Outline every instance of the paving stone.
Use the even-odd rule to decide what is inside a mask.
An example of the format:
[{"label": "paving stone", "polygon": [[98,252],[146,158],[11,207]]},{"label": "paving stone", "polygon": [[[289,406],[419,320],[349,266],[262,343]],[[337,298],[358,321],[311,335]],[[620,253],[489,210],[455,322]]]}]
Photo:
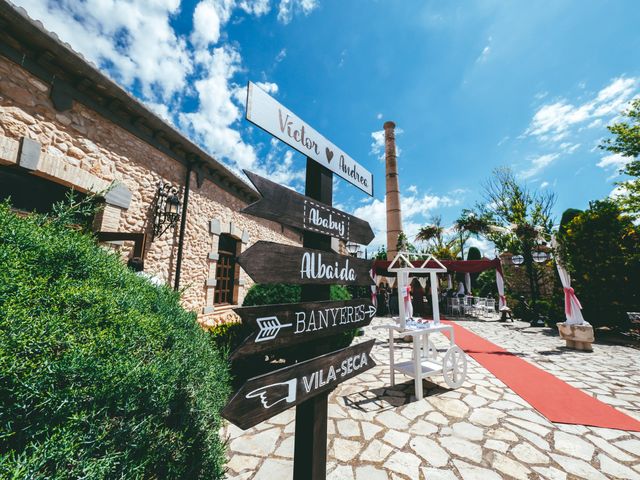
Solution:
[{"label": "paving stone", "polygon": [[332,456],[338,460],[342,462],[348,462],[354,458],[360,451],[362,445],[361,442],[357,441],[348,440],[340,438],[335,438],[334,441],[332,451]]},{"label": "paving stone", "polygon": [[593,467],[584,461],[582,460],[552,453],[551,456],[562,468],[566,472],[579,477],[591,480],[606,480],[606,477]]},{"label": "paving stone", "polygon": [[455,437],[443,437],[439,439],[441,445],[450,452],[456,456],[462,458],[478,463],[480,463],[482,459],[482,450],[480,446],[463,439]]},{"label": "paving stone", "polygon": [[483,406],[487,404],[488,400],[477,395],[473,394],[469,394],[462,398],[462,401],[466,403],[468,405],[473,408],[478,408]]},{"label": "paving stone", "polygon": [[239,473],[245,470],[249,470],[253,472],[262,459],[258,457],[249,456],[245,455],[235,454],[230,457],[227,463],[227,467],[233,471]]},{"label": "paving stone", "polygon": [[283,457],[288,458],[293,458],[294,448],[294,442],[295,436],[289,436],[282,441],[279,447],[275,450],[274,455]]},{"label": "paving stone", "polygon": [[640,452],[640,440],[630,439],[628,440],[624,440],[616,442],[615,445],[633,454],[638,455],[638,452]]},{"label": "paving stone", "polygon": [[506,415],[505,413],[495,409],[489,408],[478,408],[473,410],[469,418],[469,421],[477,425],[488,426],[492,426],[498,423],[499,420]]},{"label": "paving stone", "polygon": [[597,447],[605,452],[615,459],[620,461],[627,462],[634,460],[634,457],[626,453],[620,449],[614,446],[609,442],[601,438],[591,434],[585,436]]},{"label": "paving stone", "polygon": [[553,428],[553,424],[546,419],[542,416],[531,410],[510,410],[509,413],[510,416],[514,416],[524,420],[539,424],[545,426],[549,428]]},{"label": "paving stone", "polygon": [[563,472],[554,467],[533,467],[533,470],[540,474],[542,478],[549,480],[567,480],[567,475]]},{"label": "paving stone", "polygon": [[491,400],[499,400],[500,396],[496,393],[492,391],[487,388],[480,386],[479,385],[476,389],[476,394],[486,399]]},{"label": "paving stone", "polygon": [[575,457],[590,461],[593,455],[595,449],[593,445],[583,440],[579,437],[559,431],[554,431],[554,444],[555,450],[566,454]]},{"label": "paving stone", "polygon": [[453,460],[454,465],[458,470],[463,480],[503,480],[502,476],[495,472],[491,470],[473,465],[460,460]]},{"label": "paving stone", "polygon": [[433,406],[446,415],[450,417],[454,417],[461,418],[465,417],[469,413],[469,408],[466,404],[459,400],[455,399],[444,399],[436,397],[430,397],[428,400]]},{"label": "paving stone", "polygon": [[250,435],[244,435],[233,440],[230,445],[231,452],[243,453],[256,456],[264,457],[268,457],[274,450],[281,433],[280,428],[271,428],[271,429]]},{"label": "paving stone", "polygon": [[511,452],[516,458],[522,462],[529,464],[548,464],[550,460],[547,456],[529,444],[524,442],[518,444],[512,448]]},{"label": "paving stone", "polygon": [[493,429],[487,431],[487,436],[494,439],[503,440],[510,442],[514,442],[518,441],[517,435],[511,431],[501,427]]},{"label": "paving stone", "polygon": [[268,480],[289,478],[292,477],[293,469],[293,463],[290,461],[268,458],[263,463],[253,479],[256,480]]},{"label": "paving stone", "polygon": [[[353,468],[348,465],[339,465],[332,471],[327,475],[327,480],[354,480]],[[275,480],[275,478],[271,480]]]},{"label": "paving stone", "polygon": [[390,429],[396,429],[394,430],[404,431],[408,430],[409,426],[408,420],[404,417],[390,410],[388,410],[381,413],[375,417],[376,421]]},{"label": "paving stone", "polygon": [[618,478],[632,480],[640,480],[640,474],[635,472],[630,468],[615,461],[611,459],[607,456],[599,453],[597,457],[600,463],[600,470],[605,473],[615,478]]},{"label": "paving stone", "polygon": [[369,422],[362,422],[361,425],[363,432],[363,433],[365,440],[371,440],[376,434],[382,430],[383,430],[383,427],[379,426]]},{"label": "paving stone", "polygon": [[505,423],[505,427],[513,431],[522,437],[528,440],[543,451],[550,451],[550,446],[548,442],[539,436],[529,431],[508,423]]},{"label": "paving stone", "polygon": [[460,422],[452,425],[453,435],[475,441],[479,441],[483,439],[484,435],[483,430],[471,424],[464,422]]},{"label": "paving stone", "polygon": [[509,411],[516,410],[522,408],[521,404],[505,400],[500,400],[490,404],[489,407],[499,410],[504,411]]},{"label": "paving stone", "polygon": [[429,480],[456,480],[457,476],[450,470],[446,469],[441,469],[422,467],[421,469],[424,479]]},{"label": "paving stone", "polygon": [[347,419],[345,420],[340,420],[336,421],[337,430],[342,437],[360,437],[360,429],[358,423],[353,420]]},{"label": "paving stone", "polygon": [[496,469],[511,477],[521,480],[528,480],[530,471],[527,467],[518,462],[507,457],[506,456],[496,452],[493,456],[491,463],[492,468]]},{"label": "paving stone", "polygon": [[433,434],[438,431],[438,427],[423,420],[419,420],[411,426],[408,432],[413,435],[418,435],[429,436]]},{"label": "paving stone", "polygon": [[430,412],[425,419],[426,421],[442,425],[447,425],[449,424],[449,420],[440,413],[438,412]]},{"label": "paving stone", "polygon": [[432,405],[425,401],[416,401],[403,406],[398,409],[398,413],[411,420],[424,416],[428,412],[433,410]]},{"label": "paving stone", "polygon": [[355,476],[355,480],[388,480],[388,476],[385,470],[380,469],[370,465],[365,465],[367,466],[356,467]]},{"label": "paving stone", "polygon": [[507,452],[509,448],[509,444],[505,442],[498,440],[497,440],[490,439],[485,442],[484,447],[485,448],[501,452],[501,453],[505,453]]},{"label": "paving stone", "polygon": [[360,456],[360,460],[366,461],[377,462],[384,461],[387,457],[393,450],[393,448],[377,439],[374,439],[366,448]]},{"label": "paving stone", "polygon": [[393,430],[389,430],[383,437],[383,440],[399,449],[400,449],[410,440],[410,435],[406,433]]},{"label": "paving stone", "polygon": [[515,418],[508,417],[506,420],[507,421],[533,432],[543,437],[547,435],[550,431],[549,429],[541,426],[535,423]]},{"label": "paving stone", "polygon": [[427,461],[431,465],[435,467],[442,467],[446,465],[449,459],[449,454],[434,441],[426,438],[413,438],[409,443],[410,447],[421,457]]},{"label": "paving stone", "polygon": [[387,468],[399,473],[407,476],[412,479],[419,477],[419,467],[421,464],[421,460],[416,455],[406,452],[396,452],[390,456],[384,465]]}]

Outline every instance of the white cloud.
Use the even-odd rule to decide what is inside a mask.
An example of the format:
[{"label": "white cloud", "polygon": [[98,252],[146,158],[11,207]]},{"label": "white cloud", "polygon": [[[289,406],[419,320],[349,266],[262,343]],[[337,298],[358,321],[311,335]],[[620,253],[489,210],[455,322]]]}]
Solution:
[{"label": "white cloud", "polygon": [[278,8],[278,15],[277,17],[280,22],[287,25],[292,19],[295,14],[300,13],[304,14],[305,16],[311,13],[314,9],[318,7],[318,3],[317,0],[280,0]]},{"label": "white cloud", "polygon": [[488,43],[483,49],[481,53],[477,59],[476,58],[476,63],[482,63],[486,62],[491,52],[491,47],[492,37],[488,37]]},{"label": "white cloud", "polygon": [[275,58],[275,62],[278,63],[282,62],[286,57],[287,53],[287,52],[286,48],[282,48]]},{"label": "white cloud", "polygon": [[474,247],[478,248],[482,256],[490,259],[495,258],[495,245],[490,241],[482,237],[478,238],[472,237],[465,242],[465,259],[469,248]]},{"label": "white cloud", "polygon": [[383,114],[382,113],[378,113],[376,116],[377,119],[379,120],[383,118]]},{"label": "white cloud", "polygon": [[565,142],[560,144],[560,146],[559,146],[563,153],[570,154],[574,153],[574,152],[582,145],[578,143],[574,144],[570,142]]},{"label": "white cloud", "polygon": [[[459,205],[461,200],[445,195],[421,194],[416,186],[411,186],[406,190],[411,195],[401,195],[401,205],[403,225],[403,229],[409,240],[413,242],[418,230],[427,223],[430,216],[438,209]],[[386,205],[384,200],[373,198],[366,201],[352,212],[356,217],[367,219],[375,234],[375,238],[368,248],[373,252],[386,243]]]},{"label": "white cloud", "polygon": [[380,160],[383,161],[385,160],[385,147],[384,130],[380,130],[371,133],[372,140],[370,154],[373,155]]},{"label": "white cloud", "polygon": [[[380,130],[371,133],[371,137],[373,140],[371,144],[370,155],[375,156],[379,160],[383,162],[385,161],[385,145],[384,130]],[[402,152],[396,141],[396,156],[399,158]],[[396,127],[395,132],[396,138],[404,132],[402,129]]]},{"label": "white cloud", "polygon": [[575,105],[563,99],[541,106],[534,115],[531,122],[524,135],[535,137],[544,142],[554,142],[564,140],[571,132],[573,127],[589,122],[586,128],[592,128],[600,125],[605,117],[609,117],[617,115],[633,97],[637,93],[640,82],[640,78],[619,77],[612,80],[610,84],[602,89],[592,98],[581,104]]},{"label": "white cloud", "polygon": [[547,181],[543,181],[540,185],[541,190],[542,189],[546,188],[551,184]]},{"label": "white cloud", "polygon": [[252,14],[258,16],[264,15],[270,11],[270,4],[269,0],[242,0],[238,3],[238,7],[245,11],[247,13]]},{"label": "white cloud", "polygon": [[629,163],[633,160],[631,157],[626,157],[619,154],[611,154],[603,157],[596,165],[610,172],[610,177],[609,175],[608,180],[610,180],[620,175],[620,171]]},{"label": "white cloud", "polygon": [[[239,45],[225,42],[224,31],[234,12],[261,16],[270,11],[272,3],[268,0],[200,0],[193,9],[193,30],[180,34],[172,28],[172,21],[183,6],[179,0],[155,0],[148,2],[133,2],[129,0],[61,0],[54,2],[43,0],[16,0],[18,4],[26,9],[31,17],[38,20],[125,88],[133,92],[157,114],[176,127],[238,173],[242,167],[296,181],[300,172],[293,171],[287,177],[283,171],[284,166],[290,166],[291,155],[274,161],[268,158],[271,150],[246,143],[240,133],[241,107],[247,94],[244,85],[238,85],[236,77],[244,68]],[[307,15],[317,6],[315,0],[285,1],[290,15],[301,13]],[[272,94],[277,94],[278,84],[266,81],[258,85]],[[287,54],[283,48],[275,59],[280,62]]]},{"label": "white cloud", "polygon": [[535,157],[531,159],[531,164],[530,168],[524,171],[520,174],[521,178],[525,179],[530,178],[534,176],[540,172],[559,157],[558,152],[553,154],[547,154]]}]

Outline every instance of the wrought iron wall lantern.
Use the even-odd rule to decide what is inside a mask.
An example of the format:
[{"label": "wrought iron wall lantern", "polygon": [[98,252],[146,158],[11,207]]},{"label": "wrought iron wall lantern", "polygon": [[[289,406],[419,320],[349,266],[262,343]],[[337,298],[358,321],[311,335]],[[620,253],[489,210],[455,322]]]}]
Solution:
[{"label": "wrought iron wall lantern", "polygon": [[181,213],[181,203],[178,195],[178,189],[169,183],[159,182],[155,200],[153,231],[153,238],[159,237],[169,229],[175,228]]},{"label": "wrought iron wall lantern", "polygon": [[361,246],[356,243],[352,242],[347,242],[346,245],[346,249],[349,255],[353,256],[354,257],[358,257],[359,254],[361,250],[360,251],[360,247]]}]

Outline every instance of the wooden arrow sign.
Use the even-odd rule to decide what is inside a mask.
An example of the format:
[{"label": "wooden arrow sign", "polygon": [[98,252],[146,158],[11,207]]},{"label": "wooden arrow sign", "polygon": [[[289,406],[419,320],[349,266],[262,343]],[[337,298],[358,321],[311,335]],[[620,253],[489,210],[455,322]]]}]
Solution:
[{"label": "wooden arrow sign", "polygon": [[319,250],[290,246],[264,241],[258,241],[238,257],[238,262],[251,278],[258,283],[318,284],[367,285],[373,284],[370,272],[372,261],[337,254]]},{"label": "wooden arrow sign", "polygon": [[347,330],[367,326],[371,321],[376,313],[376,309],[368,298],[343,301],[325,301],[235,308],[234,310],[242,319],[243,324],[251,328],[251,333],[237,349],[231,354],[231,360],[255,354],[274,350],[338,334]]},{"label": "wooden arrow sign", "polygon": [[244,170],[246,174],[262,196],[258,201],[244,208],[242,212],[282,223],[300,229],[323,234],[364,245],[368,244],[374,239],[374,234],[368,222],[326,205],[262,177],[254,173]]},{"label": "wooden arrow sign", "polygon": [[375,340],[369,341],[334,352],[269,373],[249,379],[231,399],[222,411],[222,416],[242,429],[247,429],[321,393],[377,365],[370,355]]}]

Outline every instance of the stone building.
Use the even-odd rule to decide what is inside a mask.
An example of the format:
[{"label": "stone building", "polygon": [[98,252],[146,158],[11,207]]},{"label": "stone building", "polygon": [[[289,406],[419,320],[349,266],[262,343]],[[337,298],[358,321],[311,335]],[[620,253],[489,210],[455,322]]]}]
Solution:
[{"label": "stone building", "polygon": [[[53,202],[62,199],[69,186],[81,193],[104,192],[104,209],[95,222],[95,232],[117,232],[98,236],[120,251],[125,261],[135,254],[143,257],[144,271],[173,287],[179,283],[185,307],[197,312],[202,324],[210,325],[233,316],[232,305],[241,303],[252,282],[236,263],[236,256],[257,240],[266,240],[289,244],[301,244],[301,235],[276,223],[238,213],[242,208],[259,198],[252,187],[153,113],[24,12],[5,2],[0,2],[0,199],[11,196],[15,208],[26,210],[47,210]],[[183,214],[176,225],[160,235],[153,235],[154,219],[160,183],[172,185]]]}]

